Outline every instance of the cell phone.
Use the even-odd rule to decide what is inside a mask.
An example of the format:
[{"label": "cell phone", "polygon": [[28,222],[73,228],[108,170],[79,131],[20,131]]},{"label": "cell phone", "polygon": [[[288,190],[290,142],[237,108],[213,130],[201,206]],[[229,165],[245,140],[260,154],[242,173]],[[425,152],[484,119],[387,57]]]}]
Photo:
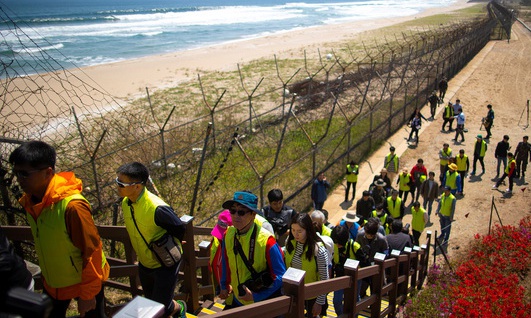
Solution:
[{"label": "cell phone", "polygon": [[238,295],[239,297],[243,297],[246,293],[245,286],[244,284],[240,284],[239,286],[238,284]]}]

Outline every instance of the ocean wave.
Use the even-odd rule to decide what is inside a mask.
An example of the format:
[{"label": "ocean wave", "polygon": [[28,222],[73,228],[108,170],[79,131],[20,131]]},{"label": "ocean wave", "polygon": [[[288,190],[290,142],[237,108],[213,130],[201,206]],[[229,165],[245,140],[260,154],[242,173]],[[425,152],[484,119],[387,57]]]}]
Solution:
[{"label": "ocean wave", "polygon": [[39,47],[34,47],[14,48],[12,49],[14,53],[21,54],[32,54],[46,51],[51,50],[59,50],[63,48],[65,46],[61,43],[60,43],[52,45]]}]

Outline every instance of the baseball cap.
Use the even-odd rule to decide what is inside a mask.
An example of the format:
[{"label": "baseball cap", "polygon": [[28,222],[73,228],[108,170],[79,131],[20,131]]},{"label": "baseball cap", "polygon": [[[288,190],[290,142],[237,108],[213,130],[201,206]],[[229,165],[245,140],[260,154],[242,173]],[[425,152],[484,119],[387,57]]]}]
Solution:
[{"label": "baseball cap", "polygon": [[229,200],[223,203],[222,206],[225,210],[231,208],[234,203],[238,203],[257,213],[261,212],[257,209],[258,197],[254,194],[250,192],[242,191],[238,191],[234,193],[233,198],[232,200]]},{"label": "baseball cap", "polygon": [[225,210],[219,214],[217,224],[216,224],[211,232],[211,235],[219,239],[220,240],[222,240],[226,231],[228,227],[232,225],[232,219],[229,210]]}]

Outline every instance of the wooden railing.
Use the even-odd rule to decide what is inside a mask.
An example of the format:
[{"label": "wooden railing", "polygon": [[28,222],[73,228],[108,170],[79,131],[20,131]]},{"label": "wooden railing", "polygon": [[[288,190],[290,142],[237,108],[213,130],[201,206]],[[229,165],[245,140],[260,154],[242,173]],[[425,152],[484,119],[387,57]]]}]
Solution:
[{"label": "wooden railing", "polygon": [[[244,317],[272,317],[282,315],[288,318],[304,317],[304,300],[341,289],[344,290],[345,314],[341,317],[356,317],[357,313],[372,317],[396,316],[397,305],[403,304],[410,293],[415,289],[421,289],[426,276],[430,249],[431,232],[427,232],[427,244],[413,249],[407,249],[401,254],[396,250],[386,259],[384,254],[376,254],[374,265],[360,268],[358,261],[348,259],[345,265],[345,276],[304,285],[304,272],[290,267],[283,277],[284,296],[214,314],[213,317],[233,317],[237,315]],[[193,226],[193,217],[185,216],[181,218],[186,224],[186,232],[183,247],[183,266],[180,273],[181,288],[174,298],[186,301],[190,313],[199,312],[202,301],[214,299],[214,288],[211,283],[211,276],[208,269],[209,255],[209,242],[204,241],[198,244],[198,249],[195,248],[194,238],[202,236],[209,237],[211,228]],[[102,239],[122,242],[127,259],[107,257],[111,267],[110,276],[105,285],[129,292],[132,296],[142,294],[135,254],[124,226],[97,226]],[[29,241],[33,240],[29,226],[2,226],[6,234],[12,241]],[[358,301],[358,282],[362,279],[371,279],[371,295]],[[124,277],[129,279],[129,284],[115,280]],[[116,311],[120,306],[110,308],[111,313]],[[385,300],[387,305],[382,309],[382,300]]]}]

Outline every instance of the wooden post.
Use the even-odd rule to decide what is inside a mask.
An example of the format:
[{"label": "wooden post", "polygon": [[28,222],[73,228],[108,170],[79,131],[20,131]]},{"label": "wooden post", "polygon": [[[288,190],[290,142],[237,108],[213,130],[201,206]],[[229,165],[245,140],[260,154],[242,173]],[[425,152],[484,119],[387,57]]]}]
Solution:
[{"label": "wooden post", "polygon": [[377,297],[375,303],[371,305],[371,317],[379,317],[381,309],[382,297],[382,289],[385,280],[384,263],[386,255],[382,253],[376,253],[374,257],[374,263],[379,266],[379,270],[378,274],[372,277],[371,295],[376,295]]},{"label": "wooden post", "polygon": [[401,253],[399,250],[392,250],[390,256],[391,258],[396,260],[396,265],[390,269],[391,273],[390,280],[395,285],[391,289],[388,294],[389,300],[389,304],[390,312],[389,317],[395,317],[396,313],[396,309],[398,290],[398,276],[404,274],[400,270],[401,265],[399,261],[399,257]]},{"label": "wooden post", "polygon": [[[212,290],[212,294],[208,294],[204,295],[206,299],[210,300],[214,300],[215,292],[216,285],[212,283],[214,283],[213,276],[208,268],[209,267],[202,267],[200,268],[201,274],[201,282],[202,286],[206,286],[211,285],[213,286]],[[199,243],[199,251],[198,256],[203,257],[210,257],[210,254],[211,242],[207,241],[203,241]]]},{"label": "wooden post", "polygon": [[183,256],[182,260],[184,263],[181,269],[184,273],[188,273],[188,275],[184,275],[183,286],[183,292],[187,294],[186,301],[189,312],[195,312],[199,307],[199,302],[198,281],[196,273],[196,260],[194,243],[193,222],[194,217],[187,215],[183,215],[180,220],[186,224],[186,230],[184,238],[185,243],[183,244]]},{"label": "wooden post", "polygon": [[411,284],[410,282],[411,289],[408,289],[408,292],[413,291],[415,287],[416,285],[417,287],[418,272],[417,270],[419,266],[419,262],[420,248],[419,246],[414,246],[413,251],[411,254],[410,262],[410,266],[416,269],[415,273],[411,277]]},{"label": "wooden post", "polygon": [[289,267],[284,274],[282,279],[283,283],[284,295],[292,297],[292,305],[289,312],[286,316],[286,318],[295,318],[304,317],[304,312],[305,308],[304,303],[305,299],[304,284],[305,271]]},{"label": "wooden post", "polygon": [[357,312],[356,304],[358,300],[358,292],[359,294],[358,285],[358,279],[359,261],[350,259],[347,259],[344,265],[345,275],[350,276],[351,280],[350,288],[344,290],[344,314],[346,313],[349,318],[357,317]]}]

